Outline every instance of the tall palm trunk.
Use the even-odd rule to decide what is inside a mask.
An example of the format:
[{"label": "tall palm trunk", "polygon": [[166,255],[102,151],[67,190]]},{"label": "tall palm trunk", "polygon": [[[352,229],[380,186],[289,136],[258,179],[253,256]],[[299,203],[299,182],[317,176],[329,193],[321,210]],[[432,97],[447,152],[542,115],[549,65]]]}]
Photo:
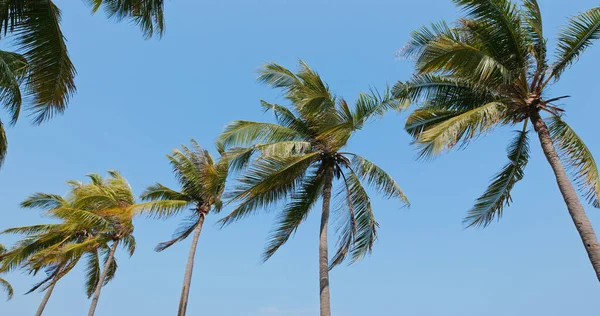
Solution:
[{"label": "tall palm trunk", "polygon": [[328,247],[327,234],[330,209],[332,182],[332,174],[330,170],[328,170],[325,176],[325,182],[323,192],[323,203],[321,219],[320,232],[319,255],[320,292],[320,316],[330,316],[331,314],[330,300],[329,277],[328,252]]},{"label": "tall palm trunk", "polygon": [[55,286],[61,276],[59,272],[61,271],[59,269],[57,272],[56,270],[56,274],[51,282],[50,286],[46,289],[44,296],[37,311],[36,312],[35,316],[41,316],[47,304]]},{"label": "tall palm trunk", "polygon": [[198,241],[206,214],[202,212],[198,221],[197,225],[195,229],[193,238],[186,267],[183,286],[179,305],[178,316],[185,316],[186,314],[188,300],[192,277],[193,268],[194,264],[194,259]]},{"label": "tall palm trunk", "polygon": [[574,188],[570,180],[567,175],[553,144],[550,135],[549,130],[537,111],[534,111],[531,116],[531,120],[537,133],[544,153],[554,172],[560,191],[567,206],[570,215],[581,238],[597,277],[600,281],[600,246],[597,237]]},{"label": "tall palm trunk", "polygon": [[105,264],[101,275],[96,286],[93,296],[92,301],[89,312],[88,311],[88,316],[94,316],[95,312],[100,295],[100,293],[109,270],[109,268],[114,259],[114,255],[116,251],[117,247],[119,243],[119,240],[115,240],[111,248],[109,253],[108,258]]}]

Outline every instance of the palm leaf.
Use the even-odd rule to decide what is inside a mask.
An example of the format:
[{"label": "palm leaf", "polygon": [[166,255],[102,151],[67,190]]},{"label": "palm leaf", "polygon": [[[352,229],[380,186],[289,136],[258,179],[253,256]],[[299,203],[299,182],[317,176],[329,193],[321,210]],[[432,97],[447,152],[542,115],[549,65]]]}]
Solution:
[{"label": "palm leaf", "polygon": [[13,297],[14,293],[13,287],[11,285],[8,281],[2,278],[0,278],[0,287],[3,288],[6,293],[7,293],[8,299],[10,299]]},{"label": "palm leaf", "polygon": [[310,211],[321,195],[325,180],[324,174],[319,167],[315,167],[315,171],[300,184],[291,201],[286,206],[282,213],[277,217],[275,229],[272,231],[263,256],[263,260],[265,261],[272,257],[279,248],[294,234],[298,227],[307,217]]},{"label": "palm leaf", "polygon": [[98,251],[94,250],[86,253],[87,261],[85,271],[86,275],[85,280],[86,280],[85,284],[86,294],[89,299],[92,296],[98,283],[101,271],[100,270],[100,261]]},{"label": "palm leaf", "polygon": [[426,158],[452,148],[461,142],[465,145],[471,140],[487,132],[502,120],[505,106],[502,102],[491,102],[480,107],[459,114],[451,117],[422,131],[414,141],[421,147],[419,156]]},{"label": "palm leaf", "polygon": [[69,57],[64,37],[60,28],[61,13],[57,6],[49,0],[28,0],[26,10],[22,12],[24,18],[14,24],[16,43],[25,58],[29,63],[29,72],[27,78],[27,86],[33,95],[32,105],[33,117],[33,122],[38,124],[65,110],[69,99],[75,91],[74,77],[75,69]]},{"label": "palm leaf", "polygon": [[590,204],[597,208],[600,208],[600,203],[599,199],[600,193],[600,177],[597,166],[592,154],[581,138],[575,133],[567,123],[557,116],[552,116],[549,120],[549,129],[553,142],[559,150],[561,158],[572,172],[575,182],[578,183],[580,189]]},{"label": "palm leaf", "polygon": [[585,50],[585,49],[591,45],[593,41],[600,38],[600,7],[597,7],[570,18],[568,25],[558,34],[558,46],[556,52],[556,61],[553,65],[551,75],[548,79],[552,78],[559,79],[561,74],[574,63]]},{"label": "palm leaf", "polygon": [[227,125],[224,131],[219,137],[218,141],[227,147],[244,146],[252,145],[254,142],[267,143],[271,143],[283,141],[304,140],[306,139],[304,134],[296,130],[276,124],[245,121],[235,121],[228,125]]},{"label": "palm leaf", "polygon": [[155,251],[161,252],[170,247],[176,243],[185,239],[191,234],[192,234],[198,225],[199,221],[199,216],[196,212],[189,217],[178,227],[171,240],[164,242],[159,243],[155,248]]},{"label": "palm leaf", "polygon": [[493,221],[495,217],[501,218],[504,206],[508,206],[511,201],[511,197],[510,193],[515,184],[523,178],[524,170],[529,158],[529,149],[527,131],[518,131],[516,136],[507,148],[507,155],[510,162],[494,177],[490,185],[486,191],[481,197],[477,199],[475,206],[469,211],[467,216],[463,222],[467,227],[476,226],[480,226],[484,227],[488,225]]},{"label": "palm leaf", "polygon": [[29,65],[24,56],[12,52],[0,51],[0,101],[9,112],[11,116],[10,125],[15,124],[19,116],[23,99],[20,86],[27,73]]},{"label": "palm leaf", "polygon": [[118,21],[127,18],[140,27],[147,39],[155,35],[162,36],[165,28],[164,15],[164,0],[86,0],[92,7],[92,12],[95,13],[100,7],[104,7],[104,10],[109,17]]}]

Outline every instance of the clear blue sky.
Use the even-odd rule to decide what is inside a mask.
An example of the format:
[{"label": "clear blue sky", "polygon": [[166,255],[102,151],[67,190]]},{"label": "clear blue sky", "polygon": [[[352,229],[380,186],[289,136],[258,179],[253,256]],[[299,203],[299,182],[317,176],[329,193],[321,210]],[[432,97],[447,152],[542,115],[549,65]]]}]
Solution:
[{"label": "clear blue sky", "polygon": [[[126,23],[112,24],[101,14],[92,17],[83,1],[57,0],[63,11],[63,28],[77,71],[78,92],[65,115],[34,128],[24,119],[8,131],[9,155],[0,173],[1,229],[44,222],[36,211],[19,209],[19,202],[34,191],[66,193],[66,179],[83,179],[86,173],[118,169],[128,178],[137,194],[154,181],[176,186],[164,155],[192,137],[208,148],[226,123],[235,119],[270,120],[260,109],[258,99],[280,100],[278,93],[256,83],[256,70],[262,63],[274,61],[295,69],[297,57],[309,62],[338,94],[350,100],[370,86],[382,87],[409,76],[412,63],[393,57],[416,27],[442,18],[453,20],[458,13],[449,0],[395,1],[322,0],[166,1],[167,32],[163,39],[145,41],[136,27]],[[532,142],[532,156],[523,181],[513,191],[514,202],[501,220],[485,230],[464,230],[460,221],[492,177],[506,162],[505,150],[511,129],[500,129],[462,151],[454,152],[431,162],[415,162],[415,152],[402,128],[407,114],[393,113],[369,125],[352,139],[349,148],[380,164],[401,184],[414,206],[409,210],[398,209],[397,204],[374,197],[375,212],[382,228],[372,256],[352,266],[340,266],[331,273],[333,316],[395,315],[427,316],[530,315],[597,315],[600,308],[600,288],[538,144]],[[259,259],[274,216],[268,213],[219,230],[214,224],[218,216],[211,215],[199,241],[188,315],[251,316],[316,316],[318,304],[317,252],[318,242],[318,212],[314,212],[294,237],[265,265]],[[104,288],[96,315],[135,315],[162,316],[176,313],[189,240],[159,254],[152,251],[155,244],[169,238],[179,219],[164,221],[140,219],[135,221],[138,250],[132,258],[118,252],[119,269],[115,280]],[[564,102],[568,119],[600,160],[597,92],[600,87],[597,77],[600,46],[598,42],[551,92],[556,95],[573,95]],[[82,266],[59,282],[44,316],[82,316],[90,305],[84,294]],[[26,275],[15,273],[6,276],[17,289],[13,301],[0,303],[1,315],[32,315],[36,309],[42,294],[22,295],[35,280]],[[594,0],[541,1],[549,43],[567,16],[598,5]],[[600,232],[600,210],[586,207],[592,222]],[[10,244],[15,238],[0,235],[1,242]]]}]

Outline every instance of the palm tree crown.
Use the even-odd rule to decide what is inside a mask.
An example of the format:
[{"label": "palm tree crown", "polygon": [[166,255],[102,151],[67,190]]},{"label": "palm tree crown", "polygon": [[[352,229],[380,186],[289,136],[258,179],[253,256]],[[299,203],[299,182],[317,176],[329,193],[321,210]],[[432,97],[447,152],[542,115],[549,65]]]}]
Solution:
[{"label": "palm tree crown", "polygon": [[554,97],[545,95],[548,85],[559,80],[561,75],[600,34],[600,8],[595,8],[572,18],[567,27],[559,34],[555,62],[548,63],[546,43],[542,26],[542,17],[536,0],[527,0],[519,7],[507,0],[454,0],[467,14],[452,27],[443,21],[415,31],[402,53],[416,59],[417,72],[411,80],[398,83],[394,88],[394,94],[401,99],[409,99],[422,105],[407,119],[406,129],[414,138],[422,157],[434,156],[458,145],[463,145],[498,126],[521,126],[508,146],[508,163],[496,176],[488,189],[477,201],[465,220],[465,224],[486,226],[497,216],[501,216],[503,207],[511,202],[510,192],[515,183],[522,179],[529,156],[527,121],[543,112],[549,115],[547,119],[552,139],[561,152],[561,156],[570,167],[586,198],[597,208],[600,183],[597,167],[590,152],[583,142],[560,116],[565,111],[554,103],[567,96]]},{"label": "palm tree crown", "polygon": [[[300,62],[300,69],[297,74],[277,64],[268,64],[262,70],[259,80],[275,88],[281,88],[287,100],[292,104],[288,107],[261,101],[263,109],[274,112],[277,123],[265,123],[245,121],[236,121],[228,125],[218,141],[229,150],[231,169],[236,170],[249,167],[232,193],[233,200],[241,201],[230,214],[222,220],[225,225],[278,202],[287,202],[277,219],[276,227],[272,234],[264,255],[265,260],[271,257],[280,246],[284,244],[306,218],[310,210],[334,179],[340,180],[340,198],[337,215],[343,227],[340,231],[338,251],[331,262],[331,268],[343,261],[348,253],[352,253],[352,261],[359,259],[371,250],[376,237],[377,227],[368,194],[360,181],[365,181],[389,198],[394,197],[408,204],[406,197],[395,181],[382,169],[359,155],[341,151],[353,133],[361,128],[367,119],[390,108],[399,108],[399,103],[388,94],[360,94],[353,108],[343,99],[334,95],[316,72],[310,69],[304,62]],[[258,159],[252,160],[255,153],[259,154]]]}]

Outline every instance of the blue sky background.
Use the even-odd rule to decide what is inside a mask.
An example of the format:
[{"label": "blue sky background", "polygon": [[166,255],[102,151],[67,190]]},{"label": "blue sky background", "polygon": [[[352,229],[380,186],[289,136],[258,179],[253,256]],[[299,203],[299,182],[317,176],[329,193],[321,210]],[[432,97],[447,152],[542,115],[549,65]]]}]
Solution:
[{"label": "blue sky background", "polygon": [[[297,58],[302,58],[318,71],[336,93],[350,100],[370,86],[381,87],[410,76],[412,64],[393,55],[407,41],[410,31],[421,25],[444,18],[452,21],[458,13],[449,0],[395,1],[320,0],[166,1],[167,32],[163,40],[144,40],[137,28],[127,23],[112,24],[100,13],[92,17],[84,1],[56,0],[63,13],[63,28],[76,69],[78,91],[66,113],[39,127],[31,127],[25,118],[8,130],[9,155],[0,173],[1,228],[46,222],[35,210],[19,210],[19,201],[35,191],[65,194],[67,179],[83,180],[86,173],[118,169],[128,178],[137,194],[154,181],[176,186],[165,155],[192,137],[208,148],[225,125],[234,119],[271,120],[259,108],[259,99],[281,101],[280,94],[256,83],[256,71],[262,63],[274,61],[295,70]],[[549,167],[532,135],[532,156],[523,181],[513,191],[514,202],[500,221],[483,230],[462,228],[461,220],[476,198],[484,191],[490,178],[506,163],[505,149],[512,130],[503,128],[472,144],[467,150],[457,151],[430,162],[415,162],[415,151],[403,127],[407,113],[392,113],[368,125],[351,140],[349,148],[384,167],[404,189],[414,206],[409,210],[399,209],[397,203],[372,196],[381,234],[372,256],[352,266],[340,266],[331,273],[332,304],[334,316],[393,315],[429,316],[434,315],[598,315],[600,288],[562,200]],[[219,217],[211,214],[200,239],[188,315],[259,316],[298,316],[318,314],[318,214],[317,210],[271,261],[261,265],[260,258],[274,214],[262,214],[220,230],[214,224]],[[180,219],[164,220],[136,219],[137,253],[131,258],[119,251],[117,277],[104,288],[96,315],[170,315],[176,312],[189,240],[159,254],[152,251],[155,244],[169,238]],[[593,152],[599,157],[597,75],[600,50],[598,43],[552,88],[551,95],[573,95],[563,103],[569,120]],[[81,316],[90,305],[84,294],[83,267],[79,267],[58,283],[44,316]],[[566,17],[597,5],[594,0],[540,1],[550,44]],[[13,301],[0,303],[1,315],[32,315],[43,294],[22,295],[35,280],[26,275],[15,273],[6,276],[17,289]],[[600,231],[600,210],[585,206],[592,222]],[[0,236],[2,242],[12,244],[14,237]]]}]

